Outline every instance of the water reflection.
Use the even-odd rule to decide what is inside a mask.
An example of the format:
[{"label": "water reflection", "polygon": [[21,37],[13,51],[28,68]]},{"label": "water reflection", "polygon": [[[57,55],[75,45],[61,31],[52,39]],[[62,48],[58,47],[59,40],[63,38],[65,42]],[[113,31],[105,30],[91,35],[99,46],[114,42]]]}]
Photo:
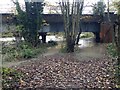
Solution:
[{"label": "water reflection", "polygon": [[81,40],[80,38],[78,45],[79,43],[78,47],[82,48],[87,47],[91,47],[95,45],[94,40],[94,38],[82,38]]},{"label": "water reflection", "polygon": [[[46,36],[46,42],[51,41],[63,41],[65,39],[63,37],[52,35],[48,36]],[[42,39],[41,35],[39,38],[40,39]]]},{"label": "water reflection", "polygon": [[[91,47],[95,45],[94,40],[94,38],[83,38],[79,40],[78,47],[82,48],[87,47]],[[52,40],[53,41],[61,41],[65,40],[63,37],[52,35],[46,37],[46,42],[47,42]],[[0,41],[6,42],[10,41],[14,41],[16,39],[13,37],[9,37],[11,38],[0,38]],[[41,38],[42,37],[38,38],[41,39]],[[23,37],[22,40],[24,40]]]}]

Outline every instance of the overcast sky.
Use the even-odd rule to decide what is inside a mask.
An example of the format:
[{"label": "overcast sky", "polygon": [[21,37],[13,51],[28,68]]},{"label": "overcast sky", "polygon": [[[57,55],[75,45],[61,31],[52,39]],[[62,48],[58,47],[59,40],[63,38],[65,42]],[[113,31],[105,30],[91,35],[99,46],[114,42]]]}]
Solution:
[{"label": "overcast sky", "polygon": [[[10,12],[12,10],[14,10],[14,5],[11,0],[0,0],[0,13],[3,12],[3,13]],[[90,5],[95,3],[100,0],[85,0],[85,1],[84,5],[87,6],[85,5]],[[59,2],[59,0],[44,0],[46,3],[46,1],[51,3],[52,4],[56,4],[54,3]],[[87,7],[83,10],[87,13],[91,13],[91,8],[89,7]],[[24,4],[24,0],[17,0],[22,4]],[[45,13],[47,13],[47,10],[44,10]],[[108,0],[103,0],[106,1]],[[14,1],[15,1],[16,0],[14,0]],[[70,0],[70,1],[71,1],[72,0]],[[105,3],[106,3],[106,2],[105,1]]]}]

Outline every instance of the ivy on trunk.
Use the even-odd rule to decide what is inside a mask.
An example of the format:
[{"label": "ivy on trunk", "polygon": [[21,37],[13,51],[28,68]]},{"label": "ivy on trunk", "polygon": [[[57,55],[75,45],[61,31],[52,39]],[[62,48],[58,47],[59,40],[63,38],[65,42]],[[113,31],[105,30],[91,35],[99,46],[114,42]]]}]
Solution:
[{"label": "ivy on trunk", "polygon": [[22,29],[22,36],[24,37],[25,41],[29,43],[33,46],[37,46],[37,45],[39,41],[38,29],[39,30],[40,30],[42,22],[42,17],[43,7],[43,3],[41,2],[34,2],[34,0],[32,2],[25,0],[25,11],[22,10],[20,6],[18,1],[14,2],[16,5],[16,9],[18,13],[16,16],[17,17],[16,20],[16,24],[19,25],[23,25],[24,29],[23,31]]}]

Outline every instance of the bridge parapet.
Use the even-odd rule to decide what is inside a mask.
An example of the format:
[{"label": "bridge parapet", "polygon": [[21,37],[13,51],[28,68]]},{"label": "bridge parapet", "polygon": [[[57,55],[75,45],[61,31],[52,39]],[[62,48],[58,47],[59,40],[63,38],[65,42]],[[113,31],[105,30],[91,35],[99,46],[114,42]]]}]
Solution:
[{"label": "bridge parapet", "polygon": [[[63,22],[63,18],[62,14],[43,14],[43,19],[47,21],[49,23],[58,23]],[[100,22],[102,20],[100,16],[98,15],[93,15],[85,14],[84,16],[83,14],[81,18],[80,16],[80,20],[83,22]]]}]

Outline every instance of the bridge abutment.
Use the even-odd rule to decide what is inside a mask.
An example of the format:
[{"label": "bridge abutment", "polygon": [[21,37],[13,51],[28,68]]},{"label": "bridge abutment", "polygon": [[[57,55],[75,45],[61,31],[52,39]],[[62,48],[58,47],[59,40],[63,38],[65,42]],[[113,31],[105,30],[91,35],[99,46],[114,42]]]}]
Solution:
[{"label": "bridge abutment", "polygon": [[100,32],[93,32],[95,36],[95,42],[98,43],[100,42]]},{"label": "bridge abutment", "polygon": [[47,32],[41,32],[38,34],[42,37],[41,41],[42,39],[42,43],[46,43],[46,40]]}]

